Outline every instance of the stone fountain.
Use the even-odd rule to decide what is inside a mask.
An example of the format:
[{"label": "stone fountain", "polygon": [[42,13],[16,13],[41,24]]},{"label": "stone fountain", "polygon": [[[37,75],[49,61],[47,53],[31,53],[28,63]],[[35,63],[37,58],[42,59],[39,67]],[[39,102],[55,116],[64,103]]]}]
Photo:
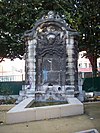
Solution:
[{"label": "stone fountain", "polygon": [[[41,19],[37,21],[32,29],[28,31],[26,31],[24,36],[25,40],[26,47],[25,68],[26,73],[25,80],[26,84],[22,86],[22,91],[20,91],[20,94],[18,100],[19,104],[18,104],[13,108],[7,112],[6,117],[6,121],[8,124],[15,123],[32,121],[41,120],[47,120],[53,118],[57,118],[75,115],[83,114],[84,112],[83,105],[78,99],[74,97],[76,93],[79,89],[78,82],[78,72],[77,68],[78,50],[78,43],[77,41],[78,35],[77,31],[73,29],[68,25],[64,19],[57,14],[51,11],[46,15],[44,15]],[[35,101],[42,102],[58,102],[67,101],[67,104],[56,105],[41,107],[31,107],[30,109],[30,105]],[[81,88],[81,83],[80,86]]]},{"label": "stone fountain", "polygon": [[59,16],[59,14],[52,11],[51,11],[46,15],[45,15],[35,23],[34,27],[30,30],[25,32],[24,36],[25,40],[26,47],[25,64],[25,74],[26,72],[25,79],[26,85],[24,85],[22,90],[20,93],[19,101],[29,97],[33,97],[35,100],[40,101],[51,101],[49,100],[56,101],[66,101],[68,97],[74,97],[75,92],[79,91],[78,90],[78,71],[77,67],[78,53],[78,44],[77,37],[78,39],[78,34],[76,30],[71,28],[66,22],[63,17]]}]

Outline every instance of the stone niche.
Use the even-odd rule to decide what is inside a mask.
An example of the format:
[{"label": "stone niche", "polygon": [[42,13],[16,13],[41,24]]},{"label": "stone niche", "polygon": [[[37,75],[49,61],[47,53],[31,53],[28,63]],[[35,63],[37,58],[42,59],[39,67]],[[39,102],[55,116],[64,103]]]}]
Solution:
[{"label": "stone niche", "polygon": [[78,53],[77,46],[78,48],[78,41],[77,43],[78,34],[76,30],[71,28],[66,22],[58,13],[53,13],[55,12],[51,11],[46,15],[44,15],[41,19],[36,22],[34,27],[30,30],[25,32],[24,38],[25,37],[26,48],[25,67],[26,75],[25,77],[26,85],[28,85],[24,91],[26,91],[24,96],[29,97],[29,96],[33,96],[37,101],[66,101],[67,97],[74,97],[75,91],[78,91],[78,71],[77,67]]}]

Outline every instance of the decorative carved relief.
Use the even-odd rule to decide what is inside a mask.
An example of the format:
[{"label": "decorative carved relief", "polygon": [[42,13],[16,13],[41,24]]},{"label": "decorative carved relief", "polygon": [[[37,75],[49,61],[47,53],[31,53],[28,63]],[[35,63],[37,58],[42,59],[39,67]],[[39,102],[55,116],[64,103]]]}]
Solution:
[{"label": "decorative carved relief", "polygon": [[[28,58],[27,56],[27,60],[28,64],[26,64],[27,69],[27,76],[29,80],[30,76],[30,75],[35,76],[33,88],[35,86],[36,91],[35,94],[39,91],[40,95],[40,101],[43,100],[51,99],[56,100],[66,100],[65,88],[70,87],[68,88],[73,89],[72,86],[76,87],[75,86],[75,82],[77,86],[77,83],[75,75],[76,74],[77,76],[77,65],[76,67],[77,59],[77,41],[73,39],[74,34],[76,37],[76,30],[71,29],[63,18],[51,11],[48,14],[43,16],[42,19],[38,20],[32,30],[28,31],[25,33],[25,37],[29,40],[34,40],[35,38],[36,43],[33,42],[32,44],[27,45],[27,47],[30,47],[30,52],[34,48],[34,49],[33,53],[37,53],[36,54],[31,54],[27,52]],[[50,94],[49,93],[46,89],[48,87],[50,92],[50,85],[52,88]],[[58,92],[60,88],[62,92],[59,94]],[[36,96],[37,100],[39,100],[37,94]],[[35,58],[35,61],[33,61],[32,62],[33,58]],[[33,71],[36,71],[36,76],[35,74]],[[34,70],[33,67],[37,67]],[[35,45],[36,47],[35,49],[34,47]],[[31,63],[30,65],[30,61],[31,59]],[[31,68],[32,63],[34,63],[33,64]],[[44,92],[44,93],[41,92],[45,91]]]},{"label": "decorative carved relief", "polygon": [[38,46],[39,48],[43,47],[47,47],[52,45],[53,46],[60,46],[65,44],[64,33],[65,32],[61,30],[58,26],[46,23],[47,24],[42,25],[42,28],[41,26],[37,29],[37,33],[38,39],[37,38],[38,42]]},{"label": "decorative carved relief", "polygon": [[40,56],[45,56],[45,54],[47,54],[51,55],[56,54],[61,57],[66,57],[65,53],[65,49],[61,47],[56,48],[58,47],[49,47],[47,48],[40,48],[42,49],[38,48],[37,51],[37,57]]}]

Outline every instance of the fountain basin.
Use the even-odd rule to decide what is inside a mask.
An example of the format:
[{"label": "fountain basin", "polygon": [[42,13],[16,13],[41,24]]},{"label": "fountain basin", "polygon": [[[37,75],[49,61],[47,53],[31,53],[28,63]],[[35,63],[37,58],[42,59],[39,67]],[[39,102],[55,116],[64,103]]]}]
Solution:
[{"label": "fountain basin", "polygon": [[6,117],[6,123],[9,124],[14,123],[27,122],[31,121],[44,120],[54,118],[59,118],[69,116],[78,115],[83,114],[84,110],[83,112],[83,104],[76,98],[67,98],[68,104],[55,105],[51,106],[47,106],[39,107],[29,108],[33,101],[33,98],[28,98],[24,100],[17,105],[7,112]]}]

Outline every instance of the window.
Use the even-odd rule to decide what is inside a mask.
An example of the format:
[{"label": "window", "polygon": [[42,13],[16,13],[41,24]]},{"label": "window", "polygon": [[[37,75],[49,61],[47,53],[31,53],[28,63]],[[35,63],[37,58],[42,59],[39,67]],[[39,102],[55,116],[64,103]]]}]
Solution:
[{"label": "window", "polygon": [[84,68],[87,68],[87,63],[84,63]]},{"label": "window", "polygon": [[89,64],[89,68],[93,67],[92,66],[90,62]]}]

